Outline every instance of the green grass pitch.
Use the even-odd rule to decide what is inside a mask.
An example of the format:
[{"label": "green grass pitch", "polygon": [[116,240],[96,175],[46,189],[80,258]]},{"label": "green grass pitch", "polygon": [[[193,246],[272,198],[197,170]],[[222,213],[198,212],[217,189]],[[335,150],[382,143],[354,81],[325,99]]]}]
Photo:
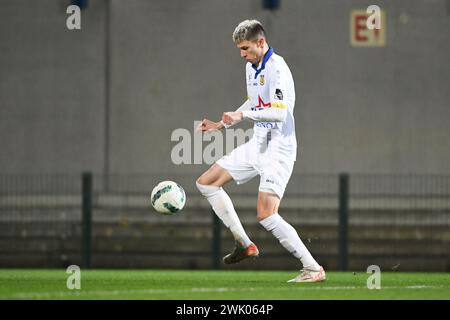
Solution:
[{"label": "green grass pitch", "polygon": [[291,271],[230,271],[154,270],[81,270],[81,290],[68,290],[66,284],[69,275],[65,269],[39,270],[17,269],[0,269],[0,299],[105,299],[121,300],[126,299],[189,300],[226,300],[230,299],[261,300],[344,299],[450,299],[450,273],[415,273],[381,272],[381,289],[368,289],[366,283],[370,274],[363,272],[327,272],[327,281],[319,283],[285,283],[289,279],[295,277],[298,273]]}]

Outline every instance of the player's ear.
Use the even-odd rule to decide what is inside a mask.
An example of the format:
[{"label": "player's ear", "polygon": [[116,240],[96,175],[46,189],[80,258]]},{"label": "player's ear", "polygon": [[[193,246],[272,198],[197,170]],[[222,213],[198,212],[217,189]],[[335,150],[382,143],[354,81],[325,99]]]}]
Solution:
[{"label": "player's ear", "polygon": [[257,41],[258,47],[262,48],[264,47],[265,39],[263,38],[259,38]]}]

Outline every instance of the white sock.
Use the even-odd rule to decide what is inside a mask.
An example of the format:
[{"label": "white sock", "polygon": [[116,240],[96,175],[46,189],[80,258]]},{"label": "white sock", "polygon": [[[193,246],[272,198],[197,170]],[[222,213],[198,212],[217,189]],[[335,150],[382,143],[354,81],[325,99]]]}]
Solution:
[{"label": "white sock", "polygon": [[291,225],[287,222],[277,213],[276,213],[260,221],[261,224],[266,230],[271,232],[287,250],[293,254],[296,258],[300,259],[303,266],[306,269],[314,270],[315,271],[320,269],[320,265],[317,263],[301,240],[296,231]]},{"label": "white sock", "polygon": [[216,215],[220,218],[227,228],[229,228],[232,233],[234,238],[242,247],[246,248],[253,243],[249,238],[244,230],[230,198],[226,192],[220,187],[204,185],[197,183],[197,187],[202,194],[208,201],[211,205]]}]

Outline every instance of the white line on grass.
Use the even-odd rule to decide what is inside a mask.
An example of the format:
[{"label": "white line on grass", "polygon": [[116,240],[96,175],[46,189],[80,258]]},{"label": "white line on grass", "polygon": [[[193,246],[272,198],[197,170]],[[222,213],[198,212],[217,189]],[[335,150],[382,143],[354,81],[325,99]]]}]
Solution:
[{"label": "white line on grass", "polygon": [[[54,298],[96,296],[113,296],[139,294],[153,294],[176,293],[194,293],[198,292],[205,293],[241,292],[253,292],[270,290],[271,292],[276,291],[300,291],[323,290],[344,290],[367,289],[366,287],[346,286],[335,286],[331,287],[313,286],[304,286],[300,287],[268,288],[263,287],[259,288],[203,288],[181,289],[153,289],[131,290],[92,291],[67,291],[45,292],[23,292],[14,294],[13,297],[19,299],[42,299],[54,297]],[[387,289],[418,289],[441,288],[445,286],[437,286],[418,285],[414,286],[382,286],[380,290]]]}]

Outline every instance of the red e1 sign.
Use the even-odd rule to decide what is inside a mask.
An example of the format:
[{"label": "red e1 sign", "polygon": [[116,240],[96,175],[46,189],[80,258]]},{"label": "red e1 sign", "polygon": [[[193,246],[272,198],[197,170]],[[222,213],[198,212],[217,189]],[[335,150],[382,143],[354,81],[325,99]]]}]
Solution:
[{"label": "red e1 sign", "polygon": [[[372,7],[372,11],[356,10],[352,10],[350,17],[351,45],[355,47],[376,47],[385,46],[386,25],[385,22],[385,12],[377,9]],[[375,8],[377,6],[370,6]]]}]

